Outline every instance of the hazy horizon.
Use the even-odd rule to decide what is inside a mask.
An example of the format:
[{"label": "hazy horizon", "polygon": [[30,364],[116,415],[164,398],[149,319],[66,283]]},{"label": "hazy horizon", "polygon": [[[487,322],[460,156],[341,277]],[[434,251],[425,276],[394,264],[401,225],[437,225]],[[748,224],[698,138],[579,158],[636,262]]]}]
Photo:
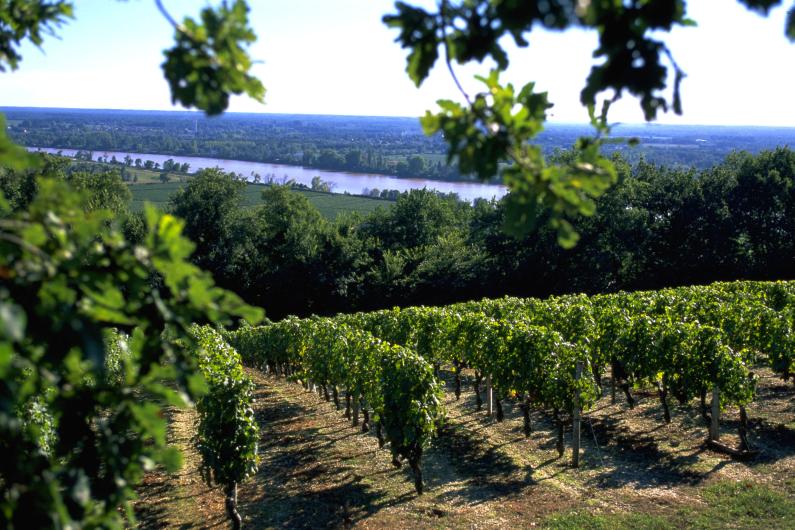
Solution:
[{"label": "hazy horizon", "polygon": [[[0,113],[9,110],[37,110],[70,111],[121,112],[138,112],[195,114],[199,117],[209,119],[218,119],[227,114],[236,115],[291,116],[308,116],[366,118],[388,118],[414,120],[418,120],[419,116],[404,115],[372,114],[351,114],[288,112],[251,111],[226,111],[223,115],[212,117],[205,116],[203,112],[194,109],[174,108],[167,109],[127,108],[70,107],[32,106],[22,106],[0,105]],[[795,125],[775,125],[732,123],[719,124],[697,123],[637,122],[615,122],[611,121],[611,126],[616,127],[626,126],[633,127],[702,127],[795,129]],[[561,121],[549,119],[544,126],[556,125],[591,126],[588,122]]]},{"label": "hazy horizon", "polygon": [[[250,48],[252,57],[260,61],[252,70],[267,86],[266,107],[242,97],[233,97],[229,111],[245,113],[401,117],[416,117],[435,107],[437,98],[461,99],[448,73],[438,65],[420,90],[405,76],[405,51],[393,41],[397,33],[383,25],[380,17],[395,10],[391,0],[290,1],[260,0],[251,3],[250,20],[260,40]],[[92,0],[75,0],[75,18],[57,32],[61,39],[46,37],[41,51],[27,42],[22,48],[23,60],[18,71],[4,74],[3,105],[18,107],[159,111],[182,110],[171,105],[168,88],[160,70],[163,50],[172,44],[172,29],[152,2],[111,2]],[[792,127],[795,123],[795,110],[789,95],[795,92],[795,70],[785,66],[795,63],[795,47],[783,35],[785,8],[773,9],[768,19],[749,11],[734,1],[689,4],[689,15],[699,23],[698,28],[678,28],[669,34],[660,34],[687,75],[682,84],[684,115],[661,114],[658,124]],[[591,65],[597,35],[577,29],[559,33],[535,30],[529,35],[530,47],[522,50],[508,44],[511,65],[502,77],[518,85],[535,80],[539,90],[547,90],[554,105],[549,114],[550,123],[587,123],[587,115],[578,98]],[[645,122],[636,99],[628,95],[611,109],[611,121],[632,124]],[[471,75],[487,73],[489,63],[458,67],[458,75],[470,93],[479,89]],[[200,6],[192,0],[170,0],[164,4],[176,18],[197,15]],[[412,0],[413,5],[432,5],[431,0]]]}]

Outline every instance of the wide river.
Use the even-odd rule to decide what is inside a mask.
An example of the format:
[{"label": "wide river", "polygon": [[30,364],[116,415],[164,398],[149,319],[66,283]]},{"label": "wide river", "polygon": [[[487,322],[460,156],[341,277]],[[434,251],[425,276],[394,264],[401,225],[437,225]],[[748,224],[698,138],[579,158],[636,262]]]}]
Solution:
[{"label": "wide river", "polygon": [[[150,160],[162,165],[166,160],[171,159],[178,163],[189,163],[191,173],[201,169],[218,167],[225,171],[237,173],[248,180],[252,180],[255,174],[260,175],[263,182],[270,180],[280,183],[291,180],[311,187],[312,177],[319,176],[325,182],[330,183],[333,192],[338,193],[363,194],[367,191],[375,189],[382,190],[386,189],[403,191],[426,188],[446,193],[455,193],[462,199],[469,201],[479,198],[499,198],[507,193],[506,186],[473,182],[452,182],[415,178],[401,178],[376,174],[341,172],[317,169],[300,166],[185,156],[107,151],[93,151],[94,160],[100,157],[115,158],[120,162],[128,155],[134,159]],[[29,148],[30,151],[40,151],[54,154],[59,152],[67,156],[74,156],[76,149]]]}]

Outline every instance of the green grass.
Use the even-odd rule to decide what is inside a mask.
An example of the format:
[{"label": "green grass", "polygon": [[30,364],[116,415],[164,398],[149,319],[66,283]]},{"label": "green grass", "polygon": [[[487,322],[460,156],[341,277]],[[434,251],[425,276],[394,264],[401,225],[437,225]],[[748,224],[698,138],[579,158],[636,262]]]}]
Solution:
[{"label": "green grass", "polygon": [[573,511],[560,515],[554,515],[546,520],[542,527],[557,530],[637,530],[641,529],[648,530],[664,530],[677,527],[669,520],[662,517],[638,513],[616,514],[603,515],[577,511]]},{"label": "green grass", "polygon": [[708,508],[697,515],[693,522],[693,528],[724,528],[728,527],[739,528],[795,528],[795,500],[793,496],[766,486],[746,481],[738,482],[722,482],[706,487],[702,493],[702,497]]},{"label": "green grass", "polygon": [[[312,204],[327,218],[333,220],[341,213],[350,212],[369,213],[380,207],[390,207],[394,202],[383,200],[357,196],[301,190],[297,192],[307,197]],[[178,182],[170,182],[166,183],[140,183],[129,185],[133,196],[131,208],[136,211],[142,209],[144,202],[148,201],[161,208],[165,209],[172,194],[186,184]],[[248,184],[243,195],[242,206],[251,207],[261,203],[261,195],[264,185]]]},{"label": "green grass", "polygon": [[[127,167],[126,170],[130,175],[137,177],[137,184],[141,184],[160,183],[160,172],[158,171],[144,169],[132,167]],[[184,177],[184,175],[175,174],[171,173],[171,178],[175,180],[180,177]]]},{"label": "green grass", "polygon": [[746,529],[795,529],[795,480],[782,484],[784,491],[748,481],[720,482],[704,487],[700,493],[704,506],[683,507],[671,514],[622,513],[608,514],[595,514],[584,511],[572,511],[551,516],[544,521],[543,527],[556,530],[618,530],[683,528],[692,529],[719,529],[723,528]]}]

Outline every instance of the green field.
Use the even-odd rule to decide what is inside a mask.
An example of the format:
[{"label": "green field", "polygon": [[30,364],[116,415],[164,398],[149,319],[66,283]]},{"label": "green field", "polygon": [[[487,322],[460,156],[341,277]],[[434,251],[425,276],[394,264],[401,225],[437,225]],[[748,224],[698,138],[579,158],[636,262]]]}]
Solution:
[{"label": "green field", "polygon": [[[297,192],[307,197],[312,204],[327,218],[333,220],[339,214],[345,212],[358,212],[364,214],[371,212],[380,207],[390,207],[394,202],[385,200],[358,196],[328,193],[304,190],[297,190]],[[130,187],[133,197],[131,208],[139,211],[147,201],[165,210],[170,197],[174,192],[186,184],[179,182],[169,182],[167,183],[145,183],[131,184]],[[265,185],[248,183],[245,190],[242,203],[244,207],[250,207],[261,203],[260,195]]]}]

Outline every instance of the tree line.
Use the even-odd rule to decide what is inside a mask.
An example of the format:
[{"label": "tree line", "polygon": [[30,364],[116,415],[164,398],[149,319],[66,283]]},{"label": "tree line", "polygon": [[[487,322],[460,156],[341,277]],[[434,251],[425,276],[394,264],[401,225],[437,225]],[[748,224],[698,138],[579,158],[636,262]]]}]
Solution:
[{"label": "tree line", "polygon": [[[373,173],[444,180],[465,180],[473,177],[461,174],[455,163],[448,165],[446,145],[440,135],[424,136],[415,119],[403,118],[231,114],[211,119],[192,113],[128,111],[77,111],[65,109],[6,109],[12,120],[9,135],[26,146],[79,149],[85,152],[116,151],[204,157],[297,165],[330,170]],[[656,126],[651,128],[644,126],[620,125],[614,132],[619,137],[640,139],[640,145],[631,149],[622,143],[603,146],[606,153],[621,152],[630,162],[637,163],[643,157],[655,163],[705,169],[717,164],[734,149],[740,148],[755,152],[794,140],[792,129],[761,128],[752,134],[742,128]],[[578,137],[589,132],[586,125],[551,124],[538,136],[538,143],[546,154],[571,147]]]},{"label": "tree line", "polygon": [[710,170],[668,168],[644,162],[631,165],[617,155],[613,158],[619,170],[619,183],[599,199],[595,215],[579,218],[576,227],[582,238],[572,251],[559,247],[554,230],[541,220],[534,232],[520,239],[507,235],[502,228],[506,221],[505,201],[480,201],[470,204],[422,189],[401,194],[394,205],[366,216],[350,214],[328,222],[306,199],[283,187],[268,187],[263,193],[262,206],[245,210],[238,208],[243,184],[218,171],[203,171],[171,199],[172,212],[186,220],[186,234],[197,243],[196,263],[212,272],[222,286],[236,291],[249,302],[263,307],[272,319],[289,315],[328,314],[403,305],[437,304],[504,295],[541,297],[572,292],[599,293],[707,283],[720,280],[749,279],[792,279],[795,274],[795,151],[783,148],[754,155],[738,152]]},{"label": "tree line", "polygon": [[[100,163],[123,166],[130,168],[143,169],[153,171],[162,170],[168,172],[189,173],[191,164],[175,162],[174,159],[168,159],[161,164],[155,161],[138,157],[134,159],[128,154],[122,160],[118,160],[116,156],[98,155],[95,160],[93,151],[77,150],[73,156],[74,159],[88,162],[95,161]],[[61,150],[55,154],[62,155]]]},{"label": "tree line", "polygon": [[156,153],[299,165],[321,169],[394,175],[406,177],[457,180],[463,179],[456,168],[445,162],[445,148],[440,138],[425,137],[413,118],[365,118],[322,116],[267,116],[233,115],[209,120],[191,113],[154,113],[138,112],[110,113],[98,111],[70,112],[66,110],[36,110],[12,110],[11,114],[20,120],[9,128],[9,135],[27,146],[79,149],[85,151],[127,151],[137,153]]},{"label": "tree line", "polygon": [[[367,215],[349,213],[328,221],[306,198],[283,186],[265,186],[259,206],[245,209],[239,207],[245,183],[221,170],[202,170],[171,198],[170,211],[185,220],[185,234],[197,245],[192,261],[211,272],[220,285],[236,292],[248,302],[263,307],[271,319],[279,319],[287,315],[329,314],[404,305],[437,305],[472,299],[505,295],[541,297],[574,292],[594,293],[657,288],[741,279],[795,279],[795,151],[781,148],[756,155],[738,152],[708,170],[663,167],[643,161],[632,165],[617,155],[613,159],[619,171],[619,182],[598,200],[596,213],[575,223],[582,240],[569,251],[558,246],[555,232],[542,221],[531,234],[518,239],[505,233],[506,201],[477,201],[471,204],[423,189],[400,194],[394,204]],[[123,222],[124,233],[134,241],[144,236],[142,214],[129,211],[130,194],[118,171],[86,172],[54,157],[45,157],[47,173],[57,175],[90,194],[87,206],[110,208]],[[35,180],[7,170],[0,174],[0,188],[12,206],[23,209],[36,189]]]}]

